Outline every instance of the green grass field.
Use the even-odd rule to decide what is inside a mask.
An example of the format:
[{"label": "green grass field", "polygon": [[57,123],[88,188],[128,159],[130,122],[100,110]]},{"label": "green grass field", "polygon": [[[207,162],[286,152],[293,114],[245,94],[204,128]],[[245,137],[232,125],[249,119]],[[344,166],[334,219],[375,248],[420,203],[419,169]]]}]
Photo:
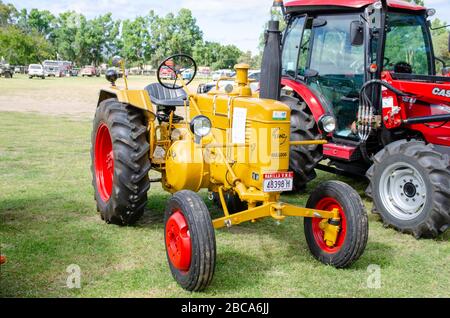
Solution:
[{"label": "green grass field", "polygon": [[[294,217],[278,225],[270,219],[216,231],[217,253],[216,273],[212,284],[204,293],[194,294],[185,292],[174,282],[167,264],[163,240],[163,212],[168,195],[155,183],[151,189],[146,213],[137,226],[125,228],[104,224],[96,212],[91,184],[90,165],[90,118],[83,119],[12,112],[0,112],[0,252],[9,259],[0,269],[0,297],[259,297],[450,297],[450,232],[434,240],[418,240],[383,227],[376,216],[370,214],[370,233],[367,248],[361,259],[348,269],[338,270],[321,264],[310,255],[303,235],[303,221]],[[72,263],[81,267],[81,289],[66,288],[67,268]],[[366,287],[371,273],[366,269],[372,264],[381,266],[381,288],[375,289]],[[354,186],[363,197],[369,212],[372,204],[363,196],[366,183],[340,178]],[[307,195],[290,195],[282,198],[287,201],[301,205],[306,203]],[[321,181],[336,178],[331,174],[320,173],[318,178],[308,186],[310,190]],[[219,216],[219,210],[207,202],[214,216]]]}]

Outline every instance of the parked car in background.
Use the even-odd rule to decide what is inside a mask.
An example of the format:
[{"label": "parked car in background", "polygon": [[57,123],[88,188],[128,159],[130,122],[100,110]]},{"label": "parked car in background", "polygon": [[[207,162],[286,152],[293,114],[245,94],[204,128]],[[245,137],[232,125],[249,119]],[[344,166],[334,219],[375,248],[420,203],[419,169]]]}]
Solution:
[{"label": "parked car in background", "polygon": [[80,68],[73,68],[68,72],[70,72],[70,76],[75,77],[77,77],[78,76],[80,72]]},{"label": "parked car in background", "polygon": [[[252,70],[254,71],[249,71],[249,73],[248,77],[250,82],[250,86],[253,92],[258,92],[260,87],[260,76],[261,72],[258,70]],[[198,93],[206,93],[216,87],[217,83],[217,81],[213,81],[215,82],[204,83],[206,84],[201,84],[198,89]],[[225,87],[225,86],[229,84],[234,85],[234,80],[232,79],[222,80],[219,83],[219,89],[221,89]],[[231,72],[228,77],[233,77],[235,76],[235,72]]]},{"label": "parked car in background", "polygon": [[9,64],[4,61],[1,61],[0,64],[0,77],[4,76],[6,78],[12,78],[14,73],[13,69],[11,68]]},{"label": "parked car in background", "polygon": [[44,70],[44,72],[45,76],[50,77],[61,77],[61,70],[58,61],[46,60],[42,63]]},{"label": "parked car in background", "polygon": [[176,75],[174,71],[168,67],[167,66],[163,66],[160,71],[159,75],[161,79],[175,79],[176,77]]},{"label": "parked car in background", "polygon": [[185,69],[187,70],[182,71],[182,77],[184,80],[188,80],[192,79],[192,78],[194,75],[194,70],[190,69]]},{"label": "parked car in background", "polygon": [[45,79],[46,73],[45,75],[44,67],[40,64],[30,64],[28,68],[28,75],[30,79],[37,77],[44,79]]},{"label": "parked car in background", "polygon": [[92,77],[94,76],[99,77],[100,75],[100,71],[94,66],[84,66],[79,73],[82,77]]},{"label": "parked car in background", "polygon": [[221,69],[223,70],[218,70],[211,73],[213,82],[214,81],[216,81],[223,77],[232,77],[234,73],[234,71],[227,69]]}]

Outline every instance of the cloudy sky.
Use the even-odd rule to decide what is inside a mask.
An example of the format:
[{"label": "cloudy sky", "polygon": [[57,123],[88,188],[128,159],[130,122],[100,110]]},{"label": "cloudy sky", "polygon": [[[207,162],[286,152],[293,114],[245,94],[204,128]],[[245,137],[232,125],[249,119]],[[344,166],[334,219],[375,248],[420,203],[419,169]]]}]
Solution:
[{"label": "cloudy sky", "polygon": [[[241,50],[250,50],[256,53],[260,34],[264,24],[269,19],[269,11],[273,0],[144,0],[62,0],[58,1],[50,0],[3,0],[3,2],[12,3],[18,8],[30,8],[46,9],[56,14],[69,10],[73,10],[83,14],[90,18],[110,11],[116,19],[133,18],[138,15],[146,14],[151,9],[155,10],[157,14],[164,15],[171,11],[175,13],[182,7],[191,9],[204,33],[206,40],[215,41],[225,44],[236,44]],[[425,0],[426,6],[437,9],[437,17],[450,23],[450,0]]]}]

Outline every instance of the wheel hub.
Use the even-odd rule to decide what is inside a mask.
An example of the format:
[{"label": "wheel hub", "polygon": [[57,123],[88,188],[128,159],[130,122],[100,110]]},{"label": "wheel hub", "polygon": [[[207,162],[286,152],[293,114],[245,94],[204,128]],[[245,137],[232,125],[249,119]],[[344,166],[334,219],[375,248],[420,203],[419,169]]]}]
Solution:
[{"label": "wheel hub", "polygon": [[399,219],[404,220],[410,220],[415,218],[423,211],[427,198],[427,192],[426,185],[422,176],[416,168],[409,164],[404,162],[398,162],[387,167],[381,176],[380,180],[379,193],[384,206],[390,214]]},{"label": "wheel hub", "polygon": [[95,160],[95,175],[96,179],[97,189],[102,200],[105,202],[109,200],[111,196],[112,192],[114,169],[114,157],[112,143],[109,129],[105,124],[101,124],[98,129],[96,136],[94,152]]},{"label": "wheel hub", "polygon": [[323,219],[317,218],[312,218],[312,231],[316,242],[321,249],[328,253],[334,253],[338,252],[341,248],[345,240],[346,234],[346,220],[344,211],[342,207],[339,202],[335,199],[331,197],[325,197],[318,202],[315,207],[316,209],[326,211],[331,211],[335,209],[339,211],[339,215],[341,219],[340,224],[340,230],[337,236],[334,246],[330,246],[325,239],[325,234],[323,228]]},{"label": "wheel hub", "polygon": [[190,267],[191,259],[191,240],[187,222],[184,216],[181,211],[177,210],[171,215],[166,224],[166,243],[168,256],[171,263],[176,269],[183,271],[188,271]]},{"label": "wheel hub", "polygon": [[408,182],[404,185],[403,189],[404,193],[407,197],[411,198],[415,197],[417,192],[416,189],[416,188],[413,183],[409,182]]}]

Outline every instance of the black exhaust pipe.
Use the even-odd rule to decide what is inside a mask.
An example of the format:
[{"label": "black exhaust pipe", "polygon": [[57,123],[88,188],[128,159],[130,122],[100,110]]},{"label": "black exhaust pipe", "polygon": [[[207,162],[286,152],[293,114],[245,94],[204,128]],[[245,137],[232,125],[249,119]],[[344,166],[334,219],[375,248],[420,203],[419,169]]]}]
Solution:
[{"label": "black exhaust pipe", "polygon": [[272,19],[268,24],[268,28],[265,34],[265,44],[262,61],[260,83],[260,98],[280,100],[281,88],[281,41],[280,22]]}]

